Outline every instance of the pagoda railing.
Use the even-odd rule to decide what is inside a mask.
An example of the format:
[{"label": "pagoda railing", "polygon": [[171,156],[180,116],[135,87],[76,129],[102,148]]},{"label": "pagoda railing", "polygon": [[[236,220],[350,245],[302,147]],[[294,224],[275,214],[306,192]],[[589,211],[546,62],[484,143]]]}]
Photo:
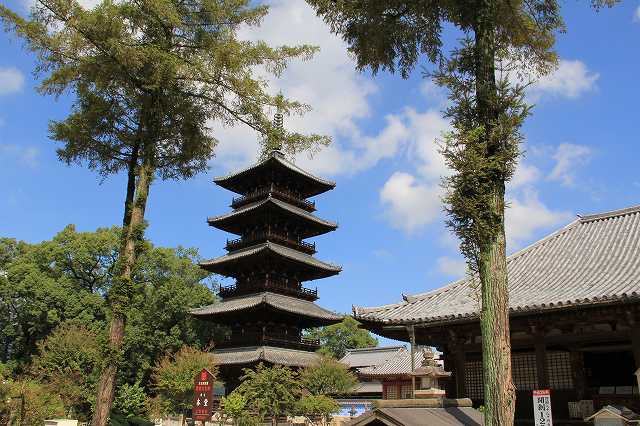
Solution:
[{"label": "pagoda railing", "polygon": [[227,240],[226,247],[228,251],[238,250],[249,246],[259,242],[272,241],[311,255],[316,253],[316,248],[315,243],[310,243],[303,241],[298,241],[273,232],[262,232],[232,240]]},{"label": "pagoda railing", "polygon": [[311,301],[314,301],[318,299],[317,289],[309,289],[298,285],[294,283],[288,283],[284,280],[270,279],[251,282],[246,282],[239,285],[220,286],[219,292],[219,296],[223,298],[227,298],[245,295],[263,291],[271,291],[275,293],[287,295]]},{"label": "pagoda railing", "polygon": [[217,348],[223,348],[245,346],[264,345],[314,351],[320,348],[320,341],[317,339],[311,339],[303,337],[288,335],[287,334],[271,330],[253,329],[245,330],[240,333],[226,336],[224,340],[218,343]]},{"label": "pagoda railing", "polygon": [[276,186],[272,184],[272,185],[258,189],[243,196],[239,197],[235,197],[232,199],[231,208],[236,209],[250,203],[258,200],[270,194],[274,195],[275,197],[308,211],[311,212],[315,211],[315,202],[304,199],[298,196],[294,193],[285,189]]}]

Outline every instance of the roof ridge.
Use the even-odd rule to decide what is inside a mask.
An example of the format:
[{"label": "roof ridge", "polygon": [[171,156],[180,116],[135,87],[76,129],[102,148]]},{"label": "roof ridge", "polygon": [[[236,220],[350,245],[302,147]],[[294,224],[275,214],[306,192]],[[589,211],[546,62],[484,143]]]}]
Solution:
[{"label": "roof ridge", "polygon": [[397,350],[401,348],[405,348],[405,345],[392,345],[394,346],[373,347],[348,349],[346,350],[348,353],[359,352],[371,351],[371,352],[375,351],[390,350]]},{"label": "roof ridge", "polygon": [[214,222],[249,212],[267,203],[271,203],[300,216],[305,217],[317,223],[336,228],[338,227],[338,223],[321,218],[310,212],[279,199],[270,194],[264,199],[255,201],[239,208],[223,214],[215,216],[211,216],[207,218],[207,223],[211,225]]},{"label": "roof ridge", "polygon": [[581,216],[579,220],[583,223],[602,219],[606,219],[631,214],[640,213],[640,204],[620,209],[586,215]]},{"label": "roof ridge", "polygon": [[257,167],[273,159],[294,170],[314,180],[326,185],[335,187],[335,183],[336,182],[321,178],[306,171],[292,162],[286,159],[282,153],[277,151],[271,151],[267,157],[263,159],[253,163],[238,171],[231,171],[227,174],[222,176],[214,177],[213,180],[216,184],[237,175],[239,175]]}]

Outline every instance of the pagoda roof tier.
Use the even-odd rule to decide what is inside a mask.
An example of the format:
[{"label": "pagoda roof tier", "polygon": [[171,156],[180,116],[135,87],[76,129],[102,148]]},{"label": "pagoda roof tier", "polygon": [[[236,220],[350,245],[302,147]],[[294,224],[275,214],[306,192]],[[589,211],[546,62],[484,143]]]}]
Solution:
[{"label": "pagoda roof tier", "polygon": [[335,188],[335,182],[330,181],[320,178],[309,173],[287,160],[282,152],[276,150],[271,152],[267,158],[240,171],[222,177],[214,178],[215,183],[227,189],[240,194],[245,194],[249,192],[266,176],[271,176],[278,175],[286,179],[291,183],[297,183],[297,189],[301,194],[305,198],[317,195]]},{"label": "pagoda roof tier", "polygon": [[236,317],[239,315],[246,317],[248,311],[264,310],[275,311],[287,314],[292,314],[307,326],[316,326],[329,325],[340,322],[344,317],[321,307],[310,301],[271,292],[264,292],[255,294],[231,298],[203,307],[190,310],[190,314],[201,317],[208,317],[212,319],[222,319],[226,317]]},{"label": "pagoda roof tier", "polygon": [[212,351],[216,365],[242,365],[263,362],[278,365],[293,367],[305,367],[313,365],[320,360],[319,355],[315,352],[268,346],[253,346],[249,347],[244,347],[225,349],[221,349]]},{"label": "pagoda roof tier", "polygon": [[284,246],[270,242],[267,242],[229,253],[220,257],[199,263],[203,269],[226,276],[235,277],[241,272],[245,272],[255,268],[259,263],[268,263],[272,268],[274,260],[288,265],[282,270],[295,271],[297,279],[304,281],[318,279],[336,275],[341,271],[341,267],[320,261],[312,256]]},{"label": "pagoda roof tier", "polygon": [[246,226],[251,224],[262,223],[269,217],[269,213],[287,218],[288,222],[298,222],[300,225],[302,239],[324,234],[332,231],[336,229],[338,225],[333,222],[321,219],[307,211],[275,198],[268,196],[266,199],[249,204],[231,212],[223,215],[208,218],[207,221],[209,225],[228,232],[240,235],[246,230]]}]

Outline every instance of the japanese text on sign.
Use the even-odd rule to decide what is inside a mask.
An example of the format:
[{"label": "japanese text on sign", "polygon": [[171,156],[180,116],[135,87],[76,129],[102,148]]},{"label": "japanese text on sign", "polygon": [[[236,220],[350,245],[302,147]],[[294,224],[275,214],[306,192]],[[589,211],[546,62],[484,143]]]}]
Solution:
[{"label": "japanese text on sign", "polygon": [[196,375],[194,382],[194,400],[192,410],[192,418],[197,421],[199,420],[204,421],[208,420],[211,416],[213,411],[212,409],[213,391],[213,375],[208,370],[204,369]]},{"label": "japanese text on sign", "polygon": [[533,390],[533,398],[534,418],[535,426],[552,426],[552,416],[550,396],[550,392],[547,388],[546,390]]}]

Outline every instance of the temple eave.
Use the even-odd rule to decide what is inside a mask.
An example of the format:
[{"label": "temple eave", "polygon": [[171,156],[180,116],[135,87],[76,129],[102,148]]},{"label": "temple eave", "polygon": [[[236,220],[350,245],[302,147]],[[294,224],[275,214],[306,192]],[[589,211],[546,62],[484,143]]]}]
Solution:
[{"label": "temple eave", "polygon": [[317,362],[320,358],[318,354],[314,352],[292,349],[268,346],[252,346],[250,347],[239,347],[227,349],[219,349],[212,352],[217,365],[225,366],[234,365],[249,365],[262,362],[292,367],[306,367],[312,365]]}]

